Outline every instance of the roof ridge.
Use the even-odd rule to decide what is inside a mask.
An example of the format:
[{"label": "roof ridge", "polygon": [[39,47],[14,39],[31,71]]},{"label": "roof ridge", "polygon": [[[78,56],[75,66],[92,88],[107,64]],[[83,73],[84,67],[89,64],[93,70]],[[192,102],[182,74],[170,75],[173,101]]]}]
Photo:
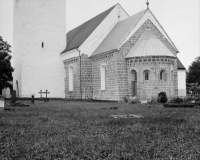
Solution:
[{"label": "roof ridge", "polygon": [[[130,16],[123,20],[118,22],[114,27],[110,33],[105,37],[105,39],[112,35],[113,34],[112,32],[124,23],[131,22],[131,23],[136,20],[138,20],[135,22],[137,23],[133,25],[135,26],[129,27],[129,30],[131,27],[131,31],[133,29],[144,15],[146,13],[147,9],[145,9],[141,11],[134,14],[135,15]],[[96,56],[94,55],[101,54],[97,52],[99,52],[99,47],[100,49],[102,44],[103,46],[105,42],[103,40],[102,42],[96,49],[92,54],[91,56]],[[127,32],[125,36],[122,37],[126,38],[128,36],[129,32]],[[118,48],[120,45],[118,46],[116,47]],[[121,42],[119,43],[121,44]]]}]

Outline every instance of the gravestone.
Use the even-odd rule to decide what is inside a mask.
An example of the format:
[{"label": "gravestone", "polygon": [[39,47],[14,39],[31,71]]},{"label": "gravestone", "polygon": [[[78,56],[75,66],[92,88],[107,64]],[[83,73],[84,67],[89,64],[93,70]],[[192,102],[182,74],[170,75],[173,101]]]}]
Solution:
[{"label": "gravestone", "polygon": [[4,98],[0,97],[0,108],[4,108],[5,106],[5,102]]},{"label": "gravestone", "polygon": [[31,99],[31,103],[34,104],[34,95],[32,95]]},{"label": "gravestone", "polygon": [[14,89],[12,92],[11,103],[15,103],[17,101],[16,92]]},{"label": "gravestone", "polygon": [[146,94],[146,90],[144,89],[142,89],[141,98],[141,103],[147,103],[148,101],[147,95]]}]

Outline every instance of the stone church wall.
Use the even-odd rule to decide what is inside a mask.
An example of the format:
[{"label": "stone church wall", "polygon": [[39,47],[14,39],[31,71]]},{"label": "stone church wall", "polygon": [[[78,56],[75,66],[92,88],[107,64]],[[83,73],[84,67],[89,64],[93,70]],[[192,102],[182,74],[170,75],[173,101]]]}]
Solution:
[{"label": "stone church wall", "polygon": [[[81,58],[81,91],[80,89],[80,57],[76,57],[69,59],[65,61],[64,62],[66,72],[65,85],[65,98],[78,99],[80,99],[81,97],[81,93],[82,91],[82,98],[84,99],[92,99],[93,92],[92,87],[92,70],[91,59],[89,59],[87,55],[82,55]],[[72,67],[73,69],[73,91],[69,91],[69,67]]]},{"label": "stone church wall", "polygon": [[[175,60],[174,58],[160,57],[151,57],[147,58],[138,58],[136,59],[132,58],[127,60],[129,81],[128,83],[129,85],[129,94],[131,97],[131,70],[135,70],[137,74],[137,95],[141,98],[145,98],[149,99],[152,97],[157,97],[159,92],[166,92],[166,93],[168,97],[172,97],[175,95],[174,88],[174,72],[172,72],[172,70],[174,71],[174,64]],[[160,70],[164,70],[166,74],[166,79],[160,80]],[[150,71],[149,72],[149,80],[145,80],[144,75],[144,71],[146,70]]]},{"label": "stone church wall", "polygon": [[[118,100],[119,91],[117,79],[117,73],[118,75],[117,66],[117,60],[118,58],[115,52],[111,53],[110,53],[103,55],[99,55],[92,58],[92,66],[93,84],[93,99],[108,100]],[[106,67],[106,88],[105,90],[101,90],[101,78],[100,67],[103,65],[107,66]]]},{"label": "stone church wall", "polygon": [[116,55],[117,59],[116,60],[117,68],[116,66],[117,70],[116,79],[119,92],[118,95],[118,100],[123,100],[124,97],[128,95],[128,71],[127,73],[128,68],[126,60],[124,57],[124,55],[119,52],[117,52]]}]

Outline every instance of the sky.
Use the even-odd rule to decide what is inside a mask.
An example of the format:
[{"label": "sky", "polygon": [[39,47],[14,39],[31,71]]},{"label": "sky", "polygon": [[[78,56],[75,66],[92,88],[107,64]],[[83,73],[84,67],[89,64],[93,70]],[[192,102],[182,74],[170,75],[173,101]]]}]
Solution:
[{"label": "sky", "polygon": [[[179,51],[178,56],[181,61],[186,68],[187,69],[195,59],[198,56],[200,56],[200,1],[198,0],[149,0],[149,7],[155,16],[176,46]],[[142,10],[146,9],[146,0],[66,0],[66,27],[67,25],[66,32],[74,28],[104,11],[118,3],[119,3],[130,16]],[[13,0],[0,0],[0,36],[12,46],[13,42]]]}]

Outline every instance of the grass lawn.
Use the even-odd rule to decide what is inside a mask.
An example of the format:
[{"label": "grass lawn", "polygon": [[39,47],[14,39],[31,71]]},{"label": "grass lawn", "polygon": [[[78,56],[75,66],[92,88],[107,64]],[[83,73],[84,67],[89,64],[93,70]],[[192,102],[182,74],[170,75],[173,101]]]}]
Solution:
[{"label": "grass lawn", "polygon": [[[29,105],[31,107],[17,108],[13,111],[0,111],[0,160],[13,159],[64,159],[84,159],[93,160],[97,159],[124,160],[135,160],[162,159],[193,160],[200,159],[200,109],[190,108],[176,108],[148,107],[144,105],[123,103],[78,102],[62,101],[54,101],[46,102],[36,101],[34,105]],[[144,116],[144,118],[129,118],[131,119],[121,118],[115,119],[109,116],[113,114],[135,114]],[[117,110],[109,110],[110,107],[117,107]]]}]

